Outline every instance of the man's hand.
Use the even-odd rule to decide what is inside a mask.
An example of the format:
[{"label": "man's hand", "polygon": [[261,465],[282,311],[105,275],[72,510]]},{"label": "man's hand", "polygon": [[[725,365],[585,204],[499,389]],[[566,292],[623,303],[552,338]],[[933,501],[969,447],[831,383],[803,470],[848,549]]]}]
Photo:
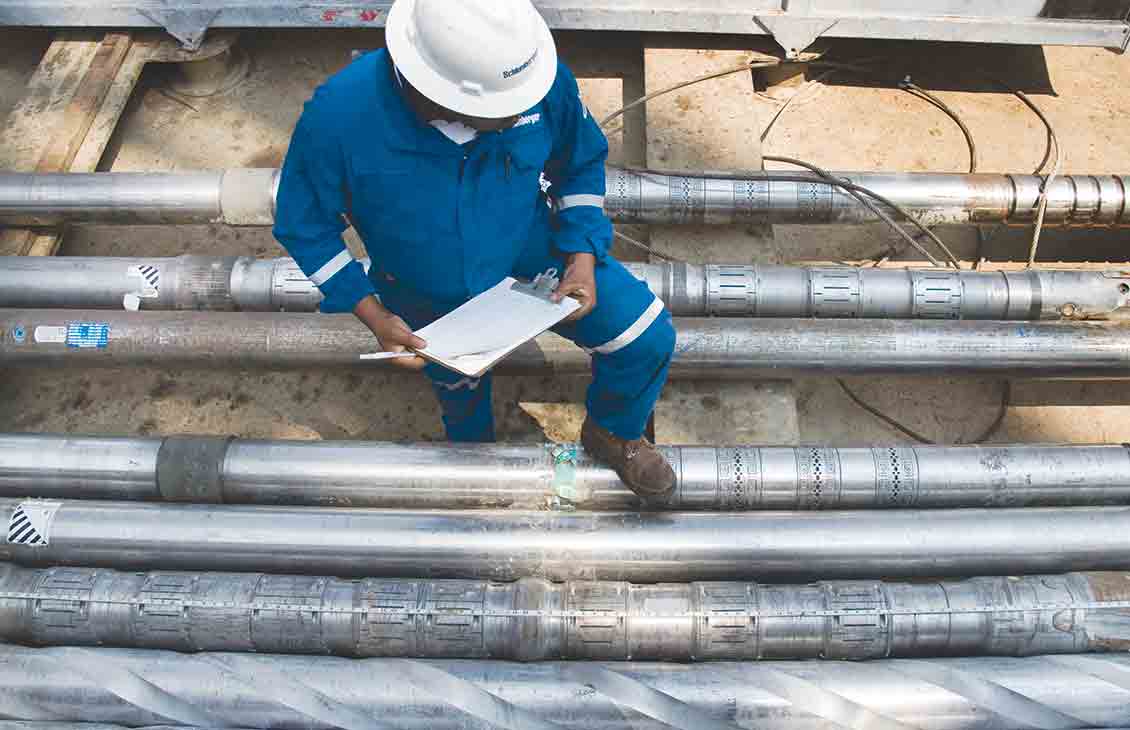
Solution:
[{"label": "man's hand", "polygon": [[[418,350],[427,347],[427,342],[415,336],[405,322],[382,305],[372,296],[368,296],[359,303],[354,310],[354,314],[372,331],[384,351],[393,352],[405,352],[410,348]],[[419,356],[410,358],[398,358],[388,361],[399,367],[411,370],[420,370],[427,365],[427,361]]]},{"label": "man's hand", "polygon": [[579,301],[581,306],[563,321],[568,322],[576,321],[585,317],[595,308],[597,301],[595,278],[596,257],[592,254],[584,253],[576,253],[569,256],[566,271],[560,283],[551,298],[555,303],[561,301],[566,296],[570,296]]}]

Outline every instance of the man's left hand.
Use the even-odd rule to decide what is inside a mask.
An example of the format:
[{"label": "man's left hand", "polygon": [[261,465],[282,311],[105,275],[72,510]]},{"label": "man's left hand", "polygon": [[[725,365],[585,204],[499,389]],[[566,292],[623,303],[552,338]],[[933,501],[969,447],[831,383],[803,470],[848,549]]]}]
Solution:
[{"label": "man's left hand", "polygon": [[563,278],[552,296],[552,301],[559,302],[566,296],[570,296],[579,301],[581,306],[563,321],[568,322],[579,320],[588,315],[595,308],[597,301],[595,278],[596,257],[592,254],[584,253],[576,253],[569,256],[566,270]]}]

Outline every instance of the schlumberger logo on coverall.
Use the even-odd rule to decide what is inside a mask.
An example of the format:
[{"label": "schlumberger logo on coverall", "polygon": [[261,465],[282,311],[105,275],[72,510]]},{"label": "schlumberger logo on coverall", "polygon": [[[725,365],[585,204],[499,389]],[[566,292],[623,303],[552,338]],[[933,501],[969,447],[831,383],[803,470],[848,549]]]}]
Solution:
[{"label": "schlumberger logo on coverall", "polygon": [[538,50],[535,50],[534,54],[525,62],[521,65],[510,70],[504,71],[503,76],[504,79],[508,79],[521,73],[528,69],[535,60],[538,54]]}]

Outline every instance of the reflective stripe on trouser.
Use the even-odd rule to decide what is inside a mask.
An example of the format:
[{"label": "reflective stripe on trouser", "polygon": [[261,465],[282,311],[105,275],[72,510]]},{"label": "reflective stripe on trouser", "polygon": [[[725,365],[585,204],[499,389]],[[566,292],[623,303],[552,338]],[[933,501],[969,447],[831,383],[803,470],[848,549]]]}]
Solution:
[{"label": "reflective stripe on trouser", "polygon": [[588,390],[586,401],[587,412],[596,423],[622,439],[640,439],[666,382],[676,338],[670,314],[664,309],[635,340],[610,354],[593,353],[593,381]]},{"label": "reflective stripe on trouser", "polygon": [[[642,435],[667,378],[675,343],[675,333],[669,312],[659,304],[645,284],[633,276],[617,261],[609,259],[596,269],[597,307],[581,321],[561,325],[554,329],[558,334],[593,352],[593,379],[586,397],[587,412],[595,422],[620,438],[635,439]],[[489,374],[475,381],[435,364],[429,364],[425,369],[442,408],[448,439],[458,442],[491,442],[495,436],[491,400],[491,378]],[[394,291],[383,291],[384,304],[404,318],[413,329],[419,329],[446,312],[431,310],[428,304]],[[564,269],[562,262],[547,256],[521,262],[514,275],[528,277],[552,267]]]}]

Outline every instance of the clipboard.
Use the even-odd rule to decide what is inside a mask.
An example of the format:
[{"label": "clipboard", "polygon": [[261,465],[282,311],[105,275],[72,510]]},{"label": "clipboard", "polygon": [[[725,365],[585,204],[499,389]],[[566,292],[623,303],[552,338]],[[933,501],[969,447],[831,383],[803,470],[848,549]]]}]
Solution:
[{"label": "clipboard", "polygon": [[[414,352],[422,357],[468,377],[480,377],[517,348],[561,322],[581,306],[580,302],[568,296],[557,304],[549,299],[559,284],[556,269],[551,269],[528,283],[509,277],[438,320],[414,333],[429,343],[428,347]],[[370,356],[362,355],[362,359],[377,359],[381,352]]]}]

